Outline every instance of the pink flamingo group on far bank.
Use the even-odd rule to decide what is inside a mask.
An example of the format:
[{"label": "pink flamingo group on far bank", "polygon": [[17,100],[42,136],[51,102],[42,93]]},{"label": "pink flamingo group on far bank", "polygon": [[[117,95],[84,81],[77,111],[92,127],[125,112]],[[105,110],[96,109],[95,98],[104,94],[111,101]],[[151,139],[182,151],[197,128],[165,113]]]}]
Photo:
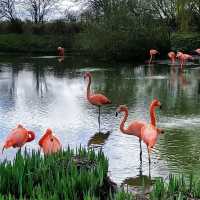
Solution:
[{"label": "pink flamingo group on far bank", "polygon": [[[181,71],[188,60],[194,60],[193,56],[189,54],[184,53],[180,51],[177,52],[177,55],[175,52],[171,51],[168,53],[168,57],[171,61],[171,64],[174,65],[177,58],[179,60],[180,66]],[[160,54],[158,53],[160,52],[155,49],[150,49],[149,52],[150,57],[149,62],[149,66],[152,62],[154,57],[158,54]],[[195,50],[193,51],[200,55],[200,48],[199,48]]]}]

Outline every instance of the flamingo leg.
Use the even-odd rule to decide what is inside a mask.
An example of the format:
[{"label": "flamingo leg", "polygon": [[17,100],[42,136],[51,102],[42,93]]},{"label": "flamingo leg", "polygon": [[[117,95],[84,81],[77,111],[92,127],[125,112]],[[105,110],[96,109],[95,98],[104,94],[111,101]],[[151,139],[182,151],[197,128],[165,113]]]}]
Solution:
[{"label": "flamingo leg", "polygon": [[100,132],[100,106],[98,106],[99,108],[99,114],[98,118],[99,130],[99,134]]},{"label": "flamingo leg", "polygon": [[150,56],[149,65],[150,65],[152,61],[152,55]]},{"label": "flamingo leg", "polygon": [[142,150],[141,139],[139,139],[140,147],[140,162],[142,162]]},{"label": "flamingo leg", "polygon": [[151,151],[151,147],[147,147],[148,153],[149,167],[151,163],[151,156],[150,158]]}]

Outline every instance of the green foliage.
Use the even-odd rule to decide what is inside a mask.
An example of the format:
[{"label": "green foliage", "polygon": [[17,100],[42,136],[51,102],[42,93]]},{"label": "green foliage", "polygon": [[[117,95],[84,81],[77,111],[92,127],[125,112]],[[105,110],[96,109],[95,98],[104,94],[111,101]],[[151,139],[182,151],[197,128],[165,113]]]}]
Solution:
[{"label": "green foliage", "polygon": [[96,155],[94,151],[87,151],[81,148],[74,151],[69,149],[53,155],[42,157],[39,152],[35,152],[33,151],[31,155],[26,152],[23,157],[20,153],[17,154],[14,162],[6,161],[0,164],[0,199],[71,199],[77,199],[94,200],[101,196],[101,188],[104,183],[104,179],[107,177],[108,161],[100,151]]},{"label": "green foliage", "polygon": [[176,1],[177,13],[177,19],[179,27],[179,30],[182,31],[188,31],[189,29],[190,17],[191,19],[191,13],[189,9],[188,8],[188,4],[192,1],[190,0],[178,0]]},{"label": "green foliage", "polygon": [[191,51],[196,49],[199,48],[200,44],[200,34],[198,33],[175,33],[177,34],[173,34],[171,38],[172,49],[176,51]]},{"label": "green foliage", "polygon": [[54,35],[44,35],[40,36],[31,34],[0,34],[0,51],[5,52],[31,52],[44,52],[42,53],[49,52],[56,52],[57,47],[60,46],[68,47],[68,49],[71,49],[69,41],[68,43],[68,38],[66,38],[62,35],[59,35],[55,37]]},{"label": "green foliage", "polygon": [[114,196],[112,199],[115,200],[135,200],[136,199],[133,195],[133,194],[125,192],[126,191],[118,191]]},{"label": "green foliage", "polygon": [[190,199],[188,198],[195,199],[200,198],[200,180],[194,180],[192,175],[189,179],[183,176],[181,176],[177,177],[172,175],[169,177],[169,181],[167,182],[162,179],[157,179],[153,187],[153,191],[150,194],[150,199],[153,200],[166,200],[170,199],[183,200]]},{"label": "green foliage", "polygon": [[164,53],[170,49],[170,40],[168,31],[167,27],[159,22],[154,21],[148,16],[144,18],[136,17],[127,15],[128,12],[121,13],[120,8],[117,13],[114,12],[113,16],[109,16],[109,19],[105,17],[101,19],[97,23],[91,22],[84,30],[84,32],[82,32],[76,36],[74,48],[82,51],[86,51],[98,57],[102,57],[121,60],[128,60],[132,59],[141,60],[145,59],[148,55],[149,49],[151,48],[155,48]]}]

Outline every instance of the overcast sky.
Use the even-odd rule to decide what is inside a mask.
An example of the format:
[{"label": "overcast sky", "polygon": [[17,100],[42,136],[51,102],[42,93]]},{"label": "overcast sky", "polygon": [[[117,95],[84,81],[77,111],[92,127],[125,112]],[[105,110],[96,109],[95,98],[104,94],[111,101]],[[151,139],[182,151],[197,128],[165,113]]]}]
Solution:
[{"label": "overcast sky", "polygon": [[[81,0],[80,1],[72,0],[58,0],[59,2],[58,8],[54,9],[48,14],[47,18],[48,20],[61,18],[65,16],[64,14],[66,9],[71,11],[75,14],[77,14],[81,12],[84,8],[84,3],[81,3]],[[16,10],[20,12],[17,12],[20,18],[25,19],[29,19],[30,17],[28,13],[24,10],[20,4],[19,4],[16,9]],[[82,0],[82,2],[86,2],[86,0]]]}]

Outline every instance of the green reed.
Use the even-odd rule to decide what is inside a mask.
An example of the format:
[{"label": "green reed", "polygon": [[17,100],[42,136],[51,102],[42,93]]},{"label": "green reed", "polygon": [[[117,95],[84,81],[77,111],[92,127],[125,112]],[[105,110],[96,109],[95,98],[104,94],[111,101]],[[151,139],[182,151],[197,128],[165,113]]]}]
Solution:
[{"label": "green reed", "polygon": [[153,184],[153,189],[151,193],[150,194],[150,199],[153,200],[164,200],[171,199],[178,200],[195,199],[199,199],[200,197],[200,180],[198,179],[195,180],[192,174],[189,178],[184,176],[185,175],[179,176],[170,175],[169,180],[167,181],[162,180],[164,179],[158,179],[156,180],[154,186]]},{"label": "green reed", "polygon": [[13,161],[5,161],[0,164],[0,200],[9,199],[75,199],[94,199],[100,196],[101,188],[103,186],[105,178],[107,178],[108,162],[102,152],[95,153],[94,151],[81,148],[74,150],[69,149],[49,156],[43,156],[38,152],[33,151],[29,154],[26,150],[24,154],[18,153]]}]

